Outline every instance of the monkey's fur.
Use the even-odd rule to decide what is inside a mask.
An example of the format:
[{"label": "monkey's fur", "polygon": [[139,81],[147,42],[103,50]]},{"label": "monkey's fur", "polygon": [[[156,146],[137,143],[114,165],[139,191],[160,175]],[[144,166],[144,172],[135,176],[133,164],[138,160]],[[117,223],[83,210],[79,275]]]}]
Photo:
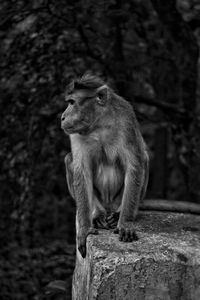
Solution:
[{"label": "monkey's fur", "polygon": [[96,234],[98,228],[113,228],[119,235],[120,240],[126,242],[131,242],[137,238],[134,231],[134,220],[137,214],[140,201],[144,198],[148,181],[149,160],[145,143],[140,132],[138,124],[132,106],[124,99],[117,94],[96,76],[86,75],[79,79],[73,81],[70,85],[67,92],[66,99],[68,105],[61,118],[61,125],[65,132],[69,135],[71,143],[71,152],[65,158],[66,170],[66,174],[69,190],[72,196],[76,200],[77,212],[77,247],[84,258],[86,254],[86,239],[89,234]]}]

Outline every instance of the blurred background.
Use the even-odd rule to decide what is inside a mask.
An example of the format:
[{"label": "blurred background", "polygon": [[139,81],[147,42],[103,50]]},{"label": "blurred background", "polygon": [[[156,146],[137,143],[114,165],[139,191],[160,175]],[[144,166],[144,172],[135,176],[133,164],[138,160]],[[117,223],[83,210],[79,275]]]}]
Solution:
[{"label": "blurred background", "polygon": [[75,257],[75,232],[74,227],[75,205],[68,193],[65,177],[64,157],[70,150],[69,140],[60,127],[60,115],[65,108],[64,93],[66,86],[73,77],[80,76],[89,71],[103,78],[122,96],[132,103],[139,121],[143,135],[148,145],[151,161],[150,180],[146,198],[186,201],[200,203],[200,83],[199,79],[200,7],[199,0],[98,0],[31,0],[1,0],[0,5],[0,49],[1,53],[0,66],[0,190],[0,300],[43,299],[54,299],[54,295],[45,295],[45,287],[54,280],[66,280],[67,299],[71,299],[70,288]]}]

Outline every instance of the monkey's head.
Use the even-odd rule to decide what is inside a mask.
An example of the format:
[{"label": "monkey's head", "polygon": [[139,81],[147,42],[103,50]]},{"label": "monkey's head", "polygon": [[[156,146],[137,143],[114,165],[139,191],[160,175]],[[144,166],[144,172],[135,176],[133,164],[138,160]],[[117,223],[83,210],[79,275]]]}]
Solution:
[{"label": "monkey's head", "polygon": [[68,87],[66,93],[65,100],[67,103],[67,108],[63,113],[61,117],[61,126],[64,131],[68,134],[78,133],[81,134],[87,134],[96,128],[99,124],[99,120],[101,120],[103,115],[105,115],[108,110],[111,90],[105,85],[103,81],[97,77],[90,75],[84,75],[81,79],[77,79],[72,82]]}]

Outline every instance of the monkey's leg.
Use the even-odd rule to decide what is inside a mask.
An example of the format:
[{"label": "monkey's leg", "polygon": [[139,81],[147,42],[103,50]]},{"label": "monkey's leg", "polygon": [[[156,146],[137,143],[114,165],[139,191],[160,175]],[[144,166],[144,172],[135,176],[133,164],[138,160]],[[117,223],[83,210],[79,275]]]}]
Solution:
[{"label": "monkey's leg", "polygon": [[115,232],[119,232],[119,239],[122,241],[127,242],[131,242],[138,239],[134,229],[134,220],[137,214],[141,193],[143,181],[143,168],[140,166],[138,166],[137,169],[128,169],[125,176],[125,181],[124,192],[122,200],[121,210],[117,230],[115,230]]},{"label": "monkey's leg", "polygon": [[72,153],[68,153],[65,157],[64,161],[65,161],[66,172],[66,176],[68,187],[68,189],[72,197],[73,198],[75,199],[73,183],[73,173],[72,164],[73,162],[72,157]]},{"label": "monkey's leg", "polygon": [[74,171],[74,193],[76,202],[77,212],[77,247],[83,258],[86,256],[86,240],[88,235],[91,234],[98,234],[98,230],[94,229],[92,222],[91,205],[91,197],[90,182],[91,184],[90,178],[87,183],[85,178],[89,178],[83,174],[79,169],[78,171]]},{"label": "monkey's leg", "polygon": [[147,157],[144,163],[144,183],[143,183],[141,192],[140,201],[143,201],[144,198],[146,193],[148,183],[149,179],[149,161],[148,157]]}]

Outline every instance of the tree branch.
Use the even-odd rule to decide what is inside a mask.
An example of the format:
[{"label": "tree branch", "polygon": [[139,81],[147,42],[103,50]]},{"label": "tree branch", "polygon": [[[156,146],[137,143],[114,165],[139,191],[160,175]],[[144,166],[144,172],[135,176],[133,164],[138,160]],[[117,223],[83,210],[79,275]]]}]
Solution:
[{"label": "tree branch", "polygon": [[164,112],[168,111],[169,112],[178,114],[182,116],[184,116],[186,112],[185,111],[184,109],[176,107],[176,106],[170,104],[163,101],[158,101],[154,99],[141,97],[142,96],[135,96],[134,98],[137,103],[143,103],[150,106],[154,106],[164,111]]}]

